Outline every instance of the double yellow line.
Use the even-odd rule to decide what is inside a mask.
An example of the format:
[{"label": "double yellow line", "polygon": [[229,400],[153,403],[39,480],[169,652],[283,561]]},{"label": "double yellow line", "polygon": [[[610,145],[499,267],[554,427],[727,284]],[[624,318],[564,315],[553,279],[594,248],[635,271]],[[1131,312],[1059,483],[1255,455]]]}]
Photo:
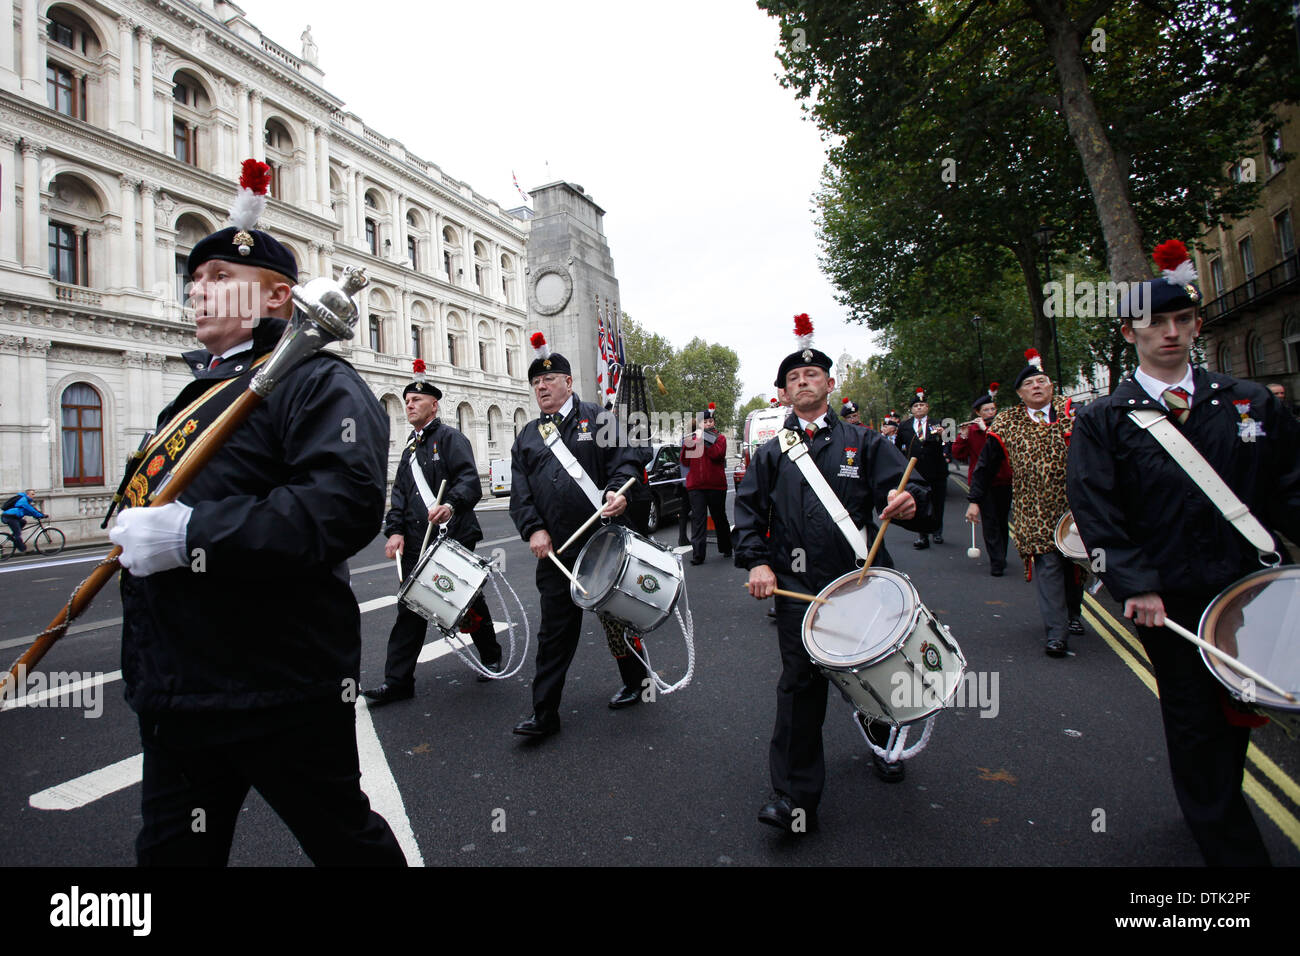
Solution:
[{"label": "double yellow line", "polygon": [[[1288,799],[1290,807],[1264,785],[1259,778],[1248,769],[1243,774],[1243,791],[1278,827],[1294,846],[1300,849],[1300,820],[1295,813],[1300,807],[1300,786],[1255,744],[1250,743],[1247,753],[1248,761]],[[1099,603],[1093,595],[1084,593],[1083,618],[1151,692],[1154,696],[1159,697],[1156,682],[1150,668],[1150,661],[1139,639],[1126,626]],[[965,482],[954,477],[954,481],[965,490],[969,490]]]}]

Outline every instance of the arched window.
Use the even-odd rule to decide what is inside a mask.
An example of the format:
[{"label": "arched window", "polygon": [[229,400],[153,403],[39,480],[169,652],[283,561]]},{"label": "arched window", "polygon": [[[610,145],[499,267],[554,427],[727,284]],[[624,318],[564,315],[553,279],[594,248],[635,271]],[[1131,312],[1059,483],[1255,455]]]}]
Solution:
[{"label": "arched window", "polygon": [[102,403],[98,392],[88,384],[76,383],[65,389],[62,398],[62,446],[63,480],[65,486],[80,485],[103,485]]},{"label": "arched window", "polygon": [[1284,320],[1283,329],[1283,343],[1287,372],[1293,373],[1300,370],[1300,318],[1292,316]]},{"label": "arched window", "polygon": [[1263,338],[1257,334],[1252,334],[1247,345],[1247,352],[1248,356],[1247,363],[1248,368],[1247,373],[1251,377],[1263,375],[1265,370],[1265,359]]},{"label": "arched window", "polygon": [[1226,342],[1218,348],[1217,357],[1218,371],[1223,374],[1228,375],[1232,375],[1231,351],[1230,347]]}]

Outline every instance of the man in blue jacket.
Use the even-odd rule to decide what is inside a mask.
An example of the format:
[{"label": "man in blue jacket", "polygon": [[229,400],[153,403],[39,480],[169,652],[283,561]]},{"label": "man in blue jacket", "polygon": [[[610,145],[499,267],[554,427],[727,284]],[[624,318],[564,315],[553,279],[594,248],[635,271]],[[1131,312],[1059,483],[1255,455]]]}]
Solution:
[{"label": "man in blue jacket", "polygon": [[0,515],[5,523],[10,529],[16,550],[20,553],[24,553],[28,550],[22,538],[22,531],[25,517],[31,517],[41,519],[46,518],[45,514],[36,509],[32,500],[35,493],[34,489],[30,489],[18,495],[16,501]]}]

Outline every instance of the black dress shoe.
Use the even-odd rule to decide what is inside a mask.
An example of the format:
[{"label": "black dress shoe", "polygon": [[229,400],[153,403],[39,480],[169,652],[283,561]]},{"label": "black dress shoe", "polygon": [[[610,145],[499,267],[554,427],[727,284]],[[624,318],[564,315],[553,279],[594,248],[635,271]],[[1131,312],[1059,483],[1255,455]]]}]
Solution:
[{"label": "black dress shoe", "polygon": [[560,722],[558,717],[554,717],[548,720],[540,720],[534,715],[521,722],[513,728],[513,733],[517,735],[536,738],[541,738],[558,733],[560,729]]},{"label": "black dress shoe", "polygon": [[796,816],[796,809],[792,804],[792,799],[782,793],[774,793],[767,804],[762,807],[758,813],[759,822],[792,833],[802,833],[815,828],[817,823],[815,813],[800,812]]},{"label": "black dress shoe", "polygon": [[641,698],[640,693],[640,689],[626,685],[609,700],[608,704],[609,708],[614,710],[621,709],[631,706],[639,702]]},{"label": "black dress shoe", "polygon": [[[494,662],[481,662],[486,669],[496,674],[500,674],[504,668],[503,659],[501,656]],[[476,673],[476,678],[477,682],[484,683],[490,682],[494,679],[480,673]]]},{"label": "black dress shoe", "polygon": [[1047,655],[1058,658],[1067,656],[1068,650],[1067,642],[1063,639],[1051,639],[1046,642],[1045,651]]},{"label": "black dress shoe", "polygon": [[1068,630],[1071,635],[1076,635],[1081,636],[1085,634],[1084,625],[1080,619],[1075,618],[1075,619],[1070,620]]},{"label": "black dress shoe", "polygon": [[1004,576],[1005,570],[1004,568],[996,568],[990,570],[990,575],[996,577],[1000,577]]},{"label": "black dress shoe", "polygon": [[873,751],[873,768],[877,777],[883,781],[891,783],[901,782],[905,777],[905,765],[902,761],[890,762],[881,757]]},{"label": "black dress shoe", "polygon": [[382,706],[389,703],[413,698],[414,694],[413,686],[402,688],[385,683],[376,688],[361,691],[368,700],[370,707]]},{"label": "black dress shoe", "polygon": [[725,559],[733,559],[734,553],[730,551],[726,552],[720,552],[720,556]]},{"label": "black dress shoe", "polygon": [[913,542],[913,548],[918,550],[927,549],[930,547],[930,542],[927,536],[923,535]]},{"label": "black dress shoe", "polygon": [[934,534],[933,539],[934,543],[938,544],[942,544],[945,540],[941,534]]},{"label": "black dress shoe", "polygon": [[697,559],[698,558],[691,557],[690,564],[694,566],[698,566],[705,563],[705,559],[701,558]]}]

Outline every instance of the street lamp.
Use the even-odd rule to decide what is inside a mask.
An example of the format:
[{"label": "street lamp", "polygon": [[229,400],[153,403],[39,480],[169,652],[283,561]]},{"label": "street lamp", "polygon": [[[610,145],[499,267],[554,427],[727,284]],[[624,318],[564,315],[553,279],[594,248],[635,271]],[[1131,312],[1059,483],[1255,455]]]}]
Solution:
[{"label": "street lamp", "polygon": [[[1032,233],[1043,253],[1046,276],[1045,285],[1051,282],[1050,259],[1050,244],[1057,230],[1044,223]],[[1061,361],[1061,355],[1057,330],[1057,316],[1051,315],[1053,341],[1056,354],[1057,376],[1056,388],[1064,389]]]},{"label": "street lamp", "polygon": [[981,331],[982,317],[978,315],[974,315],[971,320],[977,332],[977,340],[978,344],[981,380],[981,387],[986,389],[988,381],[985,371],[983,354],[982,349],[982,336]]}]

